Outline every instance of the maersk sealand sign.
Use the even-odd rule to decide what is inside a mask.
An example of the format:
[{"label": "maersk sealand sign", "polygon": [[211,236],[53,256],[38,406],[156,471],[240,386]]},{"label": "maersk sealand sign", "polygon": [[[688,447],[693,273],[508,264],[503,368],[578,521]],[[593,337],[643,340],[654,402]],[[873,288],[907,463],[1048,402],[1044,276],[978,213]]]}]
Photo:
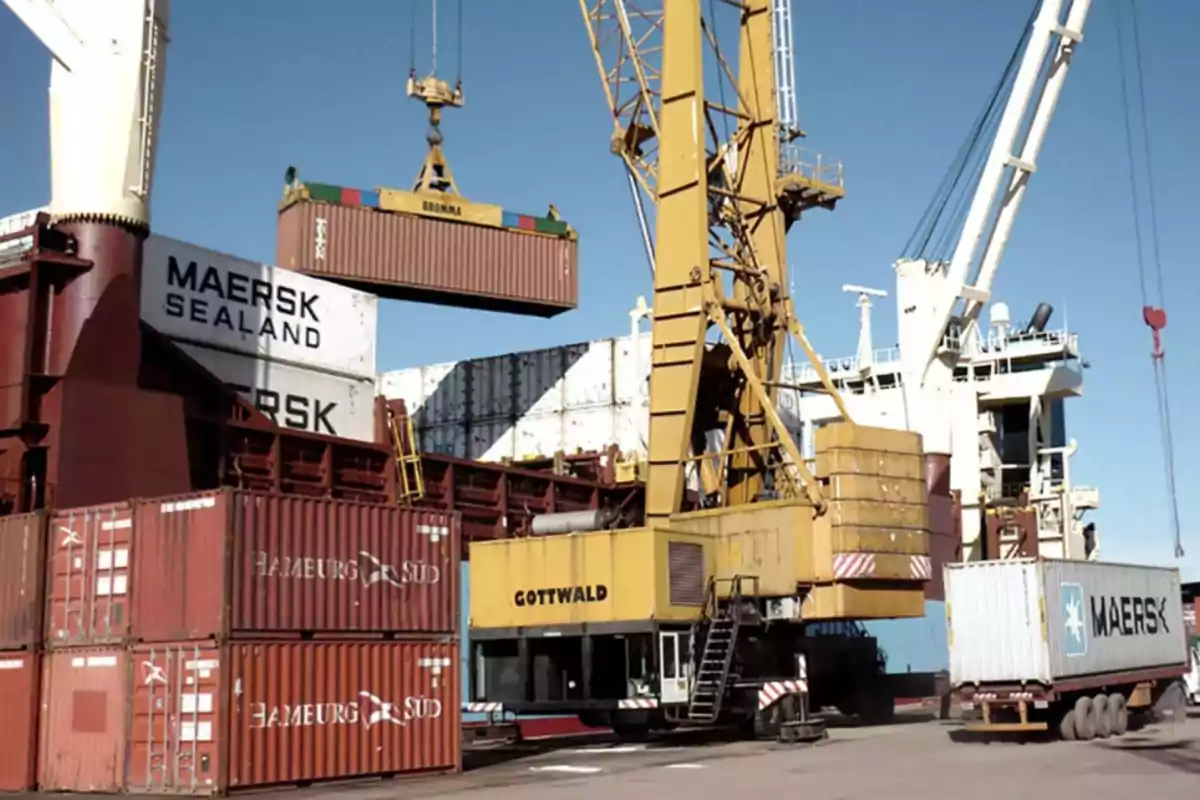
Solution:
[{"label": "maersk sealand sign", "polygon": [[375,296],[296,273],[252,262],[161,236],[152,236],[145,242],[141,310],[142,319],[168,337],[199,344],[210,345],[256,356],[357,376],[374,378],[377,307]]}]

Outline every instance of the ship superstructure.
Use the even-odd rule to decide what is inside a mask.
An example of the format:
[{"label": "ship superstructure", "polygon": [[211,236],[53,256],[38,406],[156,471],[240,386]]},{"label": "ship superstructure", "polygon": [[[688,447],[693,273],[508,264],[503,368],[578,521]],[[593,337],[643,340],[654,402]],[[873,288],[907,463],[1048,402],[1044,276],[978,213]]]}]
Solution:
[{"label": "ship superstructure", "polygon": [[[1085,361],[1082,357],[1078,336],[1065,327],[1051,327],[1053,309],[1047,302],[1037,305],[1027,322],[1015,325],[1008,304],[997,302],[991,305],[987,330],[974,327],[967,334],[951,329],[946,338],[965,337],[945,343],[961,353],[954,367],[950,399],[953,448],[950,461],[951,489],[959,493],[964,561],[1017,554],[1021,531],[1001,532],[999,554],[986,553],[985,519],[988,507],[1030,506],[1036,519],[1038,555],[1063,558],[1096,558],[1099,550],[1094,528],[1083,517],[1099,505],[1099,490],[1072,482],[1070,463],[1078,444],[1067,436],[1065,400],[1083,395]],[[916,415],[910,407],[899,346],[876,348],[871,336],[869,294],[860,291],[860,335],[858,351],[852,356],[822,360],[856,418],[869,425],[907,429]],[[820,382],[811,366],[797,364],[786,382],[795,388],[784,402],[801,430],[802,447],[810,458],[815,429],[838,416],[837,408],[820,391]]]}]

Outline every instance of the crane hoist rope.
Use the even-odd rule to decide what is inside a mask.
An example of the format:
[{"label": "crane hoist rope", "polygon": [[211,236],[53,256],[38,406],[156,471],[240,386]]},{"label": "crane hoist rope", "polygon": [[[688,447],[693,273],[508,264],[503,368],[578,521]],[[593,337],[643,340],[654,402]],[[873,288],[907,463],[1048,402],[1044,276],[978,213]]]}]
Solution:
[{"label": "crane hoist rope", "polygon": [[[1173,434],[1171,420],[1166,363],[1161,334],[1166,325],[1165,296],[1156,204],[1137,7],[1135,0],[1116,0],[1118,56],[1121,72],[1121,94],[1136,250],[1136,256],[1143,321],[1151,329],[1153,340],[1151,357],[1154,373],[1156,408],[1159,425],[1175,554],[1176,559],[1184,556],[1178,507]],[[1133,118],[1135,113],[1139,118],[1143,143],[1144,177],[1147,196],[1147,214],[1154,273],[1154,283],[1157,306],[1152,300],[1147,266],[1145,262],[1145,244],[1141,220],[1142,210],[1138,189],[1137,162],[1134,151]],[[1133,70],[1138,98],[1138,109],[1134,110],[1131,102],[1125,38],[1127,33],[1132,42],[1133,54]],[[1124,12],[1127,4],[1128,18]]]},{"label": "crane hoist rope", "polygon": [[947,260],[965,221],[967,209],[980,181],[990,145],[994,138],[1023,53],[1027,46],[1040,4],[1035,2],[1001,76],[974,122],[915,229],[902,250],[903,257],[910,259]]},{"label": "crane hoist rope", "polygon": [[457,2],[457,57],[458,71],[454,86],[437,76],[438,58],[438,27],[437,0],[431,0],[432,39],[431,44],[431,67],[428,75],[419,78],[415,64],[415,41],[416,15],[414,3],[410,31],[411,62],[406,88],[407,95],[424,103],[429,111],[429,129],[426,137],[428,153],[414,183],[413,191],[438,192],[459,195],[459,190],[442,149],[443,138],[440,130],[441,112],[444,107],[459,108],[464,104],[462,69],[462,0]]}]

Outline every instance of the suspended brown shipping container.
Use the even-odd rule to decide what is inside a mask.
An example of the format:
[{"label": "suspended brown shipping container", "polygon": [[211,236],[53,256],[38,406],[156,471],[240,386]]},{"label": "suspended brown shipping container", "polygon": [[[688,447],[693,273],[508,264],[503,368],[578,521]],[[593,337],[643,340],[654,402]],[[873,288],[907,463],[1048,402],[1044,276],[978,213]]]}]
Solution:
[{"label": "suspended brown shipping container", "polygon": [[129,651],[56,652],[48,657],[55,665],[46,671],[46,723],[43,730],[41,785],[46,790],[213,794],[240,789],[381,775],[458,771],[461,762],[460,695],[457,642],[213,642],[140,645]]},{"label": "suspended brown shipping container", "polygon": [[358,207],[302,202],[290,206],[278,214],[276,260],[278,266],[360,288],[388,298],[550,317],[578,306],[578,246],[575,240],[496,227],[458,223]]},{"label": "suspended brown shipping container", "polygon": [[36,767],[40,670],[40,656],[36,649],[14,652],[0,652],[0,708],[5,712],[5,724],[0,727],[0,791],[11,792],[26,791],[36,787]]},{"label": "suspended brown shipping container", "polygon": [[460,521],[457,514],[299,496],[223,489],[199,494],[143,500],[128,504],[62,511],[53,520],[47,643],[56,646],[141,641],[169,641],[258,634],[402,635],[453,634],[459,626]]},{"label": "suspended brown shipping container", "polygon": [[46,572],[44,561],[46,530],[46,514],[39,512],[35,513],[0,517],[0,650],[14,650],[37,647],[42,639],[42,622],[45,603],[43,589]]},{"label": "suspended brown shipping container", "polygon": [[352,503],[319,498],[228,490],[137,502],[134,515],[135,547],[133,637],[141,641],[168,641],[269,633],[407,634],[455,634],[459,625],[460,524],[457,514],[406,509],[392,505]]}]

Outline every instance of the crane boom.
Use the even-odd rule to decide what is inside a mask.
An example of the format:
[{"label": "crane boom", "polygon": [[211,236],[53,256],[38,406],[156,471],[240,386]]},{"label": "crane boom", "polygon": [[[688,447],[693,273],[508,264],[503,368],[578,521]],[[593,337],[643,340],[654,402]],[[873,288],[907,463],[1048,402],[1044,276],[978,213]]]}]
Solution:
[{"label": "crane boom", "polygon": [[148,227],[158,122],[161,112],[170,0],[107,0],[103,4],[84,0],[3,0],[19,19],[47,46],[53,57],[50,90],[51,164],[51,213],[59,220],[78,218],[113,221],[136,227]]},{"label": "crane boom", "polygon": [[[932,295],[922,310],[903,311],[920,330],[910,329],[906,338],[903,321],[901,349],[909,374],[919,382],[925,382],[927,369],[936,359],[948,326],[963,300],[959,315],[965,333],[973,324],[988,298],[1031,174],[1036,171],[1037,160],[1090,7],[1091,0],[1043,0],[1037,15],[988,156],[949,263],[932,267],[943,271],[944,277],[931,285]],[[1053,45],[1053,51],[1048,70],[1044,62]],[[1065,23],[1061,20],[1064,8],[1069,8]]]},{"label": "crane boom", "polygon": [[[789,333],[814,357],[788,297],[785,231],[807,208],[832,207],[843,194],[839,164],[832,177],[807,169],[780,170],[780,117],[775,98],[776,35],[772,0],[754,0],[739,5],[739,49],[736,73],[703,17],[700,0],[681,0],[650,10],[617,0],[579,0],[614,123],[610,144],[654,206],[654,295],[646,520],[662,520],[681,509],[688,472],[694,468],[709,503],[738,506],[770,493],[790,495],[802,490],[816,507],[823,507],[823,496],[777,410],[776,393]],[[712,50],[719,73],[731,84],[735,103],[713,102],[704,95],[705,50]],[[719,450],[707,445],[711,433],[724,433]],[[826,388],[849,417],[827,375]],[[707,341],[711,327],[720,332],[720,342]]]}]

